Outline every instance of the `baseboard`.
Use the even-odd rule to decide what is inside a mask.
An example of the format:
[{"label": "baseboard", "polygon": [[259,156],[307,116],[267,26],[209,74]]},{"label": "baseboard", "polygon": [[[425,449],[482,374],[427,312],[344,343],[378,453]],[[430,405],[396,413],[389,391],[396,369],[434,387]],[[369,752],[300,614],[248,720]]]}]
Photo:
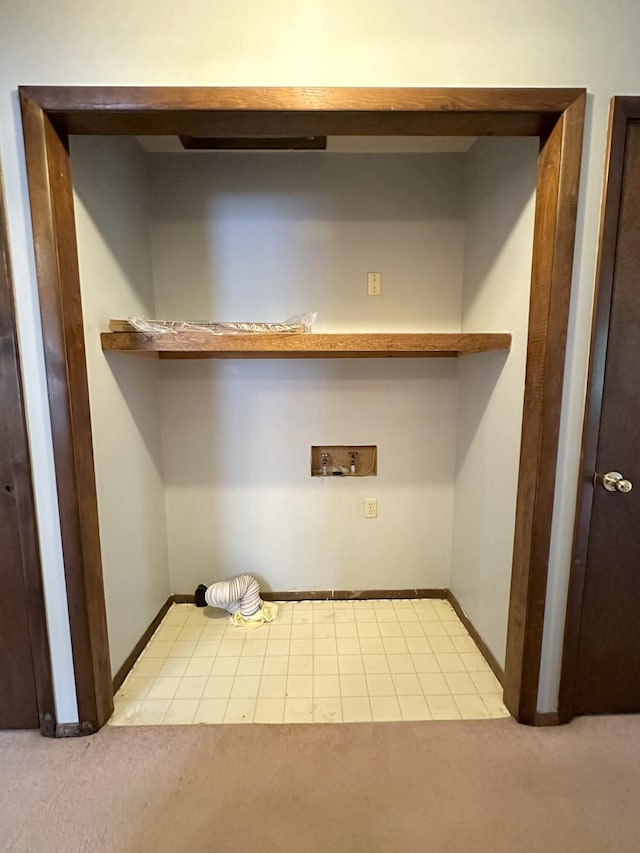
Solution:
[{"label": "baseboard", "polygon": [[269,601],[299,601],[316,600],[353,601],[376,599],[399,599],[418,598],[447,599],[447,589],[397,589],[395,590],[364,590],[360,591],[346,590],[302,590],[278,592],[261,592],[262,599]]},{"label": "baseboard", "polygon": [[504,671],[493,654],[484,641],[464,611],[456,597],[450,590],[447,590],[446,598],[450,603],[469,634],[476,644],[498,680],[503,687],[504,685]]},{"label": "baseboard", "polygon": [[140,639],[113,678],[113,690],[114,694],[118,691],[121,686],[145,647],[159,626],[162,620],[174,602],[174,596],[170,596],[162,606],[159,612],[149,625]]},{"label": "baseboard", "polygon": [[82,731],[79,723],[66,723],[62,724],[57,724],[55,728],[55,738],[67,738],[84,736],[85,732]]},{"label": "baseboard", "polygon": [[[324,601],[328,600],[343,601],[349,601],[376,599],[399,599],[416,598],[447,599],[447,589],[398,589],[396,590],[367,590],[359,591],[337,590],[303,590],[272,592],[261,591],[261,598],[266,601]],[[171,596],[173,603],[194,603],[195,599],[193,594],[175,594]]]},{"label": "baseboard", "polygon": [[536,712],[534,718],[534,726],[544,727],[547,726],[559,726],[561,723],[560,714],[556,711],[551,712]]},{"label": "baseboard", "polygon": [[195,603],[195,598],[194,594],[172,594],[170,597],[170,602],[173,604],[191,603],[191,604]]},{"label": "baseboard", "polygon": [[57,726],[54,714],[48,712],[40,715],[39,714],[40,732],[43,737],[54,738],[57,736],[56,730]]}]

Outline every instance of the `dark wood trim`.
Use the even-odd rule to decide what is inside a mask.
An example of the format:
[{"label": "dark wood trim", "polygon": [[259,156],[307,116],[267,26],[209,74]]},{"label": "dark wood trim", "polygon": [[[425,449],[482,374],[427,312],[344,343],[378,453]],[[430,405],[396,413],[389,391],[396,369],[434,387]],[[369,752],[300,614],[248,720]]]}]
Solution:
[{"label": "dark wood trim", "polygon": [[81,718],[96,728],[110,716],[112,683],[109,669],[81,312],[67,142],[67,133],[127,135],[148,134],[211,136],[329,135],[537,135],[542,141],[538,171],[528,352],[504,699],[515,719],[531,723],[535,721],[561,400],[565,340],[572,265],[585,100],[584,89],[248,89],[104,87],[27,87],[20,90],[44,335],[73,649]]},{"label": "dark wood trim", "polygon": [[556,712],[536,712],[534,719],[534,725],[540,727],[544,727],[557,726],[561,724],[560,715]]},{"label": "dark wood trim", "polygon": [[536,713],[556,472],[558,440],[564,373],[564,359],[569,306],[584,119],[585,99],[584,94],[569,106],[541,146],[538,167],[528,342],[513,560],[505,668],[505,705],[519,722],[534,724]]},{"label": "dark wood trim", "polygon": [[539,88],[517,89],[481,88],[333,88],[79,87],[30,87],[19,87],[21,95],[39,104],[61,132],[83,134],[221,136],[407,135],[543,135],[585,90],[575,88]]},{"label": "dark wood trim", "polygon": [[528,88],[466,87],[421,88],[415,87],[256,87],[52,86],[20,86],[20,92],[38,103],[47,113],[60,114],[65,118],[81,115],[136,113],[153,111],[189,113],[203,111],[261,112],[305,111],[312,112],[374,112],[383,113],[399,110],[406,112],[444,112],[504,114],[521,113],[558,116],[584,93],[584,88],[532,87]]},{"label": "dark wood trim", "polygon": [[383,114],[380,110],[326,111],[273,111],[247,112],[223,111],[213,107],[199,112],[173,111],[130,112],[82,113],[47,113],[57,128],[66,134],[134,135],[190,135],[213,137],[253,137],[258,133],[264,136],[386,136],[390,135],[411,136],[536,136],[546,134],[558,114],[541,114],[533,112],[491,112],[440,111],[432,112],[399,110]]},{"label": "dark wood trim", "polygon": [[85,736],[90,733],[82,729],[79,723],[67,723],[63,724],[58,724],[55,728],[55,738],[68,738]]},{"label": "dark wood trim", "polygon": [[495,656],[484,641],[460,604],[454,593],[450,590],[446,590],[446,597],[452,606],[460,620],[477,646],[498,680],[500,684],[504,686],[505,677],[503,669],[498,662]]},{"label": "dark wood trim", "polygon": [[308,590],[276,592],[261,592],[262,598],[267,601],[318,601],[322,600],[345,601],[353,601],[391,599],[397,600],[414,598],[421,599],[447,599],[447,589],[426,589],[367,590],[358,591],[340,590]]},{"label": "dark wood trim", "polygon": [[176,604],[180,604],[187,603],[191,604],[195,603],[195,597],[193,593],[189,594],[174,594],[170,597],[172,603]]},{"label": "dark wood trim", "polygon": [[107,630],[99,537],[96,493],[75,226],[68,146],[66,136],[58,134],[45,112],[32,100],[21,98],[28,180],[30,192],[46,366],[70,626],[80,724],[83,731],[97,731],[109,718],[113,709]]},{"label": "dark wood trim", "polygon": [[196,597],[192,592],[186,593],[177,593],[173,592],[175,593],[170,597],[172,604],[195,604]]},{"label": "dark wood trim", "polygon": [[624,97],[612,98],[610,109],[596,276],[596,288],[592,324],[590,358],[584,421],[573,548],[565,627],[563,656],[559,697],[560,720],[567,723],[573,716],[573,702],[585,579],[585,569],[590,529],[602,400],[613,290],[613,284],[627,132],[629,122],[640,120],[640,97]]},{"label": "dark wood trim", "polygon": [[0,355],[2,362],[0,373],[0,385],[3,417],[7,424],[8,445],[5,449],[12,480],[1,484],[5,497],[15,502],[20,548],[20,556],[23,590],[32,658],[38,719],[41,732],[44,736],[53,737],[56,721],[52,674],[35,506],[34,501],[29,445],[25,416],[19,352],[17,337],[14,300],[4,204],[2,173],[0,168]]},{"label": "dark wood trim", "polygon": [[157,629],[174,602],[175,596],[170,596],[162,606],[157,614],[147,628],[113,678],[113,694],[115,695],[122,685],[128,674]]},{"label": "dark wood trim", "polygon": [[[289,602],[312,601],[353,601],[391,599],[407,599],[411,598],[426,599],[448,599],[448,589],[401,589],[397,590],[371,590],[357,591],[335,590],[304,590],[273,592],[261,591],[261,597],[266,601],[285,601]],[[171,597],[174,603],[194,603],[195,599],[194,594],[175,594]]]}]

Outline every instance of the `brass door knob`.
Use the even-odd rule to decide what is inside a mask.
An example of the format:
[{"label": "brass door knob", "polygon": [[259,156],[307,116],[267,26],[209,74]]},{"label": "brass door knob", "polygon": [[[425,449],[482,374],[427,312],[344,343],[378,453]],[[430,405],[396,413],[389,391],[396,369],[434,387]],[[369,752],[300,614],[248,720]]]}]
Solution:
[{"label": "brass door knob", "polygon": [[626,479],[619,472],[613,471],[603,475],[602,480],[602,484],[607,491],[614,492],[627,493],[631,491],[633,487],[632,482]]}]

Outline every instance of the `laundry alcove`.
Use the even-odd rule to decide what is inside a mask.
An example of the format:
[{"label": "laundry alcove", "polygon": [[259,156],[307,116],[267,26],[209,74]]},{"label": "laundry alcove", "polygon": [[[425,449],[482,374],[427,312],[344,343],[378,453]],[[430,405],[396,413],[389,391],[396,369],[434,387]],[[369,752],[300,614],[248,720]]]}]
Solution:
[{"label": "laundry alcove", "polygon": [[[37,242],[40,288],[52,294],[46,277],[60,275],[56,311],[65,333],[52,347],[77,357],[67,376],[71,398],[84,381],[86,397],[67,408],[72,421],[84,413],[71,441],[88,441],[94,459],[58,444],[57,473],[61,478],[64,453],[75,457],[76,496],[90,462],[96,511],[90,523],[82,500],[78,523],[99,529],[99,553],[66,551],[68,588],[73,601],[73,560],[84,579],[93,576],[92,608],[106,607],[109,662],[98,613],[84,622],[91,646],[96,726],[104,722],[109,703],[105,672],[119,670],[170,594],[190,594],[196,585],[247,571],[258,576],[267,592],[451,591],[500,668],[506,668],[506,702],[520,720],[533,722],[553,479],[581,131],[582,93],[561,90],[531,107],[532,89],[499,109],[468,109],[464,98],[433,107],[427,90],[383,90],[377,127],[356,94],[326,111],[225,109],[225,90],[209,90],[210,109],[193,112],[194,136],[220,138],[234,124],[233,140],[283,133],[276,118],[289,119],[286,135],[325,131],[328,150],[192,150],[182,146],[189,101],[180,117],[136,109],[115,90],[124,119],[105,107],[105,89],[91,106],[84,94],[76,111],[53,101],[66,95],[61,89],[22,91],[35,228],[67,229],[54,274]],[[108,332],[110,320],[139,316],[163,319],[278,321],[305,311],[319,312],[314,330],[287,355],[214,351],[154,352],[164,344]],[[312,478],[308,472],[311,445],[375,444],[379,458],[376,478]],[[47,187],[58,213],[47,222],[38,210],[37,161],[42,138],[66,163],[61,179],[74,196]],[[68,152],[34,130],[48,96],[55,130],[68,123]],[[382,295],[367,296],[367,272],[382,273]],[[371,495],[378,500],[378,518],[365,519],[362,503]],[[394,98],[411,98],[399,121]],[[77,273],[63,275],[77,252]],[[70,510],[61,487],[62,516]],[[77,678],[80,652],[74,639]]]}]

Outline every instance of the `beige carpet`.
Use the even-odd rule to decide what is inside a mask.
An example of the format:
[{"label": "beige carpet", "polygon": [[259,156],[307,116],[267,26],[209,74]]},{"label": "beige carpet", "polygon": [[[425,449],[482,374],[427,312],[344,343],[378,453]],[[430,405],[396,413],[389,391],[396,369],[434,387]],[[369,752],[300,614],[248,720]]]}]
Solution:
[{"label": "beige carpet", "polygon": [[49,742],[35,733],[0,733],[0,850],[16,853],[110,851],[117,853],[176,851],[245,851],[308,851],[473,853],[480,850],[495,853],[622,853],[640,850],[640,717],[584,718],[562,728],[533,729],[519,726],[511,720],[292,726],[197,726],[142,728],[106,728],[92,738]]}]

